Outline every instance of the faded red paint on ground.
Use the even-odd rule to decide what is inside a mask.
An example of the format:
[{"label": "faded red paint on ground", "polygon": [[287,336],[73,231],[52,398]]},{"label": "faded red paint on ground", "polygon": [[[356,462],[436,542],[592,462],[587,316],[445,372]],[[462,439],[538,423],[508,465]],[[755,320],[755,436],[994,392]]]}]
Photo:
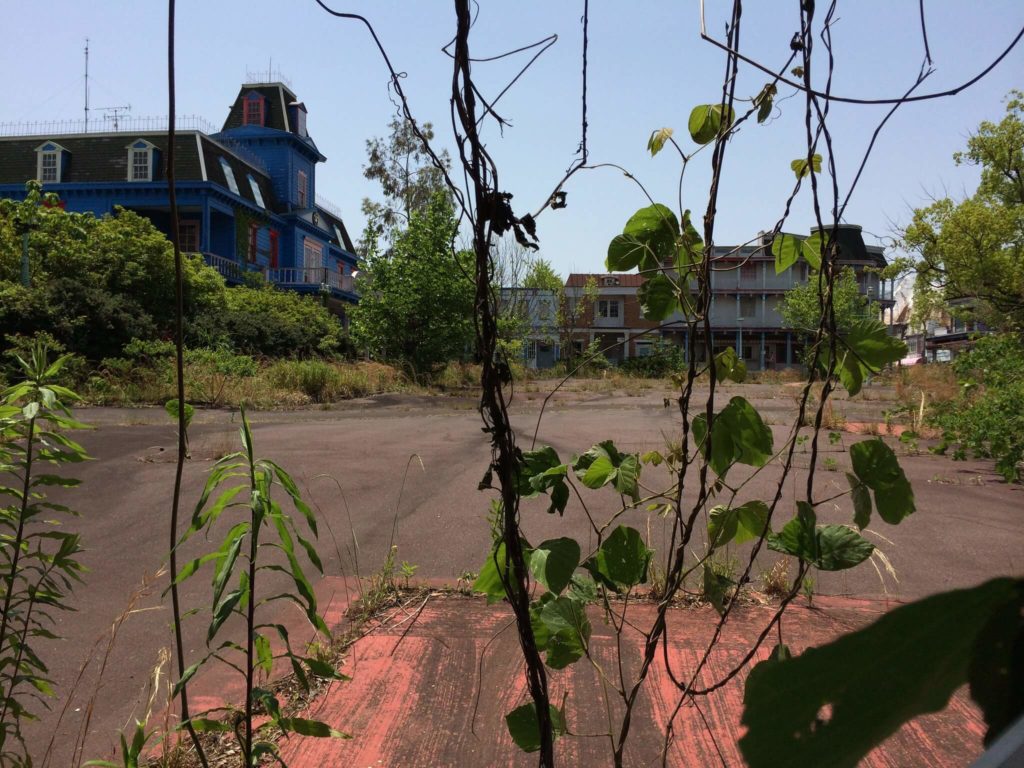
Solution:
[{"label": "faded red paint on ground", "polygon": [[[483,600],[437,594],[430,597],[421,612],[416,604],[392,614],[388,622],[357,642],[343,669],[353,680],[334,684],[306,714],[354,736],[346,741],[295,737],[282,744],[282,757],[293,768],[329,766],[427,768],[446,766],[535,766],[536,756],[522,754],[512,743],[504,724],[504,714],[527,700],[517,639],[507,605],[487,606]],[[967,766],[981,751],[982,722],[975,708],[961,691],[945,712],[916,719],[868,756],[865,766]],[[684,706],[674,720],[669,766],[743,765],[736,743],[742,732],[740,724],[743,673],[720,691],[700,701],[702,717],[693,706]],[[593,667],[583,661],[549,675],[553,701],[560,702],[566,692],[565,709],[569,728],[579,736],[561,738],[556,745],[559,766],[603,766],[611,763],[608,732],[600,680]],[[627,766],[660,765],[665,729],[678,700],[660,653],[639,697],[626,752]],[[813,608],[791,607],[784,620],[784,639],[795,653],[874,620],[887,608],[881,603],[821,597]],[[770,616],[772,608],[754,606],[737,609],[700,679],[706,684],[722,677],[746,652]],[[669,656],[674,670],[693,670],[715,624],[709,609],[673,609],[669,615]],[[611,674],[616,669],[614,634],[595,611],[591,654]],[[638,669],[642,644],[641,634],[627,630],[624,640],[627,681]],[[638,626],[649,625],[655,606],[635,604],[630,612]],[[616,724],[621,707],[612,706]]]}]

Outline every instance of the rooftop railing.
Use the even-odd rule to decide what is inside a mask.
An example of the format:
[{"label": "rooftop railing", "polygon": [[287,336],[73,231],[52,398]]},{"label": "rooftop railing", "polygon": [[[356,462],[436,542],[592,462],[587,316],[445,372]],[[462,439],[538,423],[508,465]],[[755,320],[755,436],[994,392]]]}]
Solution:
[{"label": "rooftop railing", "polygon": [[[91,120],[87,124],[84,119],[70,120],[6,122],[0,124],[0,136],[6,137],[27,136],[43,136],[72,135],[90,133],[134,133],[164,131],[168,130],[168,120],[167,116],[141,117],[124,117],[120,116],[116,119],[109,117]],[[175,130],[193,130],[205,133],[214,133],[217,129],[205,118],[195,115],[178,116],[175,120]]]}]

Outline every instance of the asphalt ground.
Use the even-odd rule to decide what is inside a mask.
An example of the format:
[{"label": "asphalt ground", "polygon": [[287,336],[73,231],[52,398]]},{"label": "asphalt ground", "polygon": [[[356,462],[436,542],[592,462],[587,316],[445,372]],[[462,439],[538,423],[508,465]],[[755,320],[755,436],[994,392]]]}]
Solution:
[{"label": "asphalt ground", "polygon": [[[489,495],[476,489],[489,461],[489,446],[471,398],[393,395],[322,409],[251,414],[257,455],[273,458],[291,472],[321,517],[320,553],[328,576],[366,576],[380,568],[392,543],[398,546],[397,561],[417,565],[416,578],[453,580],[479,568],[491,542],[486,517]],[[66,766],[93,699],[82,758],[110,758],[119,730],[142,712],[145,686],[160,648],[171,646],[169,598],[160,598],[167,579],[161,576],[120,627],[100,681],[96,678],[113,620],[125,610],[145,576],[165,567],[176,436],[162,409],[91,409],[77,415],[97,428],[79,436],[95,460],[73,468],[84,486],[64,497],[83,515],[66,524],[81,532],[86,551],[81,561],[91,570],[73,598],[78,611],[61,616],[55,631],[65,638],[45,652],[56,688],[65,695],[27,731],[37,761],[53,738],[53,766]],[[901,456],[901,462],[915,489],[918,512],[897,528],[874,522],[867,533],[892,563],[891,573],[880,561],[848,572],[818,575],[816,594],[906,600],[1024,570],[1024,488],[1005,485],[985,462],[958,462],[926,454]],[[554,399],[540,422],[538,442],[553,445],[564,460],[609,437],[624,451],[660,450],[678,430],[679,417],[655,390],[635,396],[600,391]],[[238,413],[200,410],[190,431],[191,460],[185,465],[183,527],[215,460],[238,448]],[[523,529],[531,542],[569,534],[587,547],[590,527],[577,505],[560,517],[546,514],[541,499],[523,502]],[[204,650],[210,598],[210,575],[203,572],[182,586],[182,605],[200,610],[185,621],[188,657],[193,660]],[[777,445],[785,439],[793,412],[793,389],[733,387],[722,396],[744,393],[774,425]],[[850,443],[863,438],[843,433],[840,443],[823,447],[835,464],[816,473],[817,499],[843,491]],[[521,446],[529,447],[538,419],[540,394],[523,392],[511,410]],[[804,490],[808,454],[801,448],[783,490],[782,521],[791,517],[793,495]],[[666,528],[662,518],[635,510],[621,519],[643,531],[660,553]],[[780,470],[773,463],[748,482],[738,499],[771,498]],[[884,397],[840,405],[850,420],[883,421]],[[617,509],[617,497],[606,489],[584,495],[593,518],[605,519]],[[844,496],[818,509],[822,522],[849,522],[853,512]],[[268,573],[259,588],[269,595],[285,586],[280,574]],[[181,551],[185,560],[213,546],[198,538]],[[754,577],[770,569],[776,557],[768,553],[755,564]],[[653,470],[645,478],[654,489],[668,481]],[[736,549],[726,556],[743,565],[746,550]],[[58,714],[70,700],[59,727]]]}]

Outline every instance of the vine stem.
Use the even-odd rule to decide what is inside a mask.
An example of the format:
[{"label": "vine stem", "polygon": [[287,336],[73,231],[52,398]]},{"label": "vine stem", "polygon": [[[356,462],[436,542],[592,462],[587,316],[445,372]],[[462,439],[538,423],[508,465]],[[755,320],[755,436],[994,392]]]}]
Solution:
[{"label": "vine stem", "polygon": [[[178,436],[177,453],[169,535],[169,574],[172,605],[172,621],[175,639],[176,659],[179,679],[184,676],[185,666],[179,593],[177,581],[177,533],[184,462],[187,450],[187,428],[184,381],[184,349],[183,345],[184,313],[183,269],[178,225],[179,214],[176,196],[175,143],[175,0],[168,0],[168,117],[167,180],[171,223],[170,231],[174,254],[175,274],[175,330],[174,335],[176,366],[176,391],[178,402],[177,427]],[[188,702],[187,685],[182,685],[179,694],[181,718],[189,734],[202,768],[208,768],[208,761],[191,721]]]}]

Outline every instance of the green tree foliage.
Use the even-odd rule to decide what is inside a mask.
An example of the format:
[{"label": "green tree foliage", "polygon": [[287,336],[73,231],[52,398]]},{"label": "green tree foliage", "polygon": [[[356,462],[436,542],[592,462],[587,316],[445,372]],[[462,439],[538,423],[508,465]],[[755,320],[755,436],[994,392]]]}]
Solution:
[{"label": "green tree foliage", "polygon": [[342,340],[342,329],[336,318],[325,309],[317,298],[279,290],[269,286],[254,288],[240,286],[224,290],[223,304],[215,313],[203,319],[199,326],[211,341],[224,343],[242,353],[278,357],[298,356],[303,357],[330,354],[338,350]]},{"label": "green tree foliage", "polygon": [[[56,197],[42,194],[37,184],[30,183],[26,201],[0,201],[0,334],[32,334],[43,329],[71,350],[93,360],[115,355],[132,338],[154,338],[173,326],[174,296],[174,254],[168,241],[148,220],[132,212],[120,210],[115,214],[97,218],[90,214],[67,213],[57,206]],[[223,280],[197,258],[185,258],[185,310],[188,323],[204,312],[215,311],[224,291]],[[21,284],[22,227],[28,227],[31,285],[26,288]]]},{"label": "green tree foliage", "polygon": [[473,269],[470,254],[453,251],[452,244],[457,228],[452,207],[445,194],[434,195],[425,210],[413,212],[407,229],[396,231],[392,246],[385,251],[375,244],[376,238],[368,239],[372,244],[364,258],[362,275],[359,280],[360,302],[351,312],[351,331],[356,344],[367,349],[379,359],[402,364],[417,373],[428,373],[436,366],[464,355],[473,338],[472,318],[474,290],[472,279]]},{"label": "green tree foliage", "polygon": [[523,281],[523,287],[531,289],[549,290],[560,296],[563,286],[563,280],[554,270],[550,262],[542,258],[536,258],[529,265]]},{"label": "green tree foliage", "polygon": [[[0,200],[0,336],[47,334],[64,349],[93,361],[117,357],[133,339],[148,341],[170,337],[174,324],[174,260],[172,244],[147,219],[125,209],[98,218],[90,214],[67,213],[59,207],[56,196],[43,194],[36,182],[30,182],[25,202]],[[273,356],[305,356],[334,352],[341,343],[341,325],[317,300],[266,286],[227,288],[221,276],[196,256],[183,255],[186,340],[192,346],[215,345],[253,354]],[[22,231],[29,234],[30,286],[21,285]]]},{"label": "green tree foliage", "polygon": [[[423,144],[414,132],[411,124],[404,118],[394,117],[388,124],[390,135],[386,138],[375,137],[366,141],[367,162],[363,169],[365,178],[380,183],[384,199],[383,203],[373,201],[368,198],[363,199],[362,210],[378,235],[383,234],[390,240],[396,229],[408,225],[414,212],[426,209],[435,193],[446,189],[441,171],[433,165]],[[426,122],[419,128],[428,142],[434,138],[432,123]],[[439,157],[447,167],[450,163],[446,152]]]},{"label": "green tree foliage", "polygon": [[968,453],[976,457],[994,459],[998,470],[1008,482],[1022,479],[1021,463],[1024,459],[1024,411],[1021,406],[1024,401],[1024,343],[1018,334],[1006,334],[979,338],[974,348],[954,359],[953,367],[962,386],[957,400],[952,407],[937,410],[932,420],[943,429],[944,437],[943,451],[950,445],[954,446],[954,458],[965,458]]},{"label": "green tree foliage", "polygon": [[985,120],[968,142],[967,150],[954,155],[955,162],[981,166],[981,181],[974,195],[960,202],[942,199],[914,212],[912,222],[902,233],[902,245],[916,257],[903,265],[916,269],[915,311],[918,321],[928,319],[937,309],[944,309],[951,300],[971,299],[970,306],[980,319],[999,330],[1019,330],[1024,327],[1024,121],[1024,93],[1013,91],[1007,104],[1006,116],[997,124]]},{"label": "green tree foliage", "polygon": [[[817,274],[812,273],[808,281],[789,290],[785,295],[778,309],[786,327],[809,333],[816,331],[820,323],[821,315]],[[854,270],[845,267],[835,281],[833,292],[833,303],[837,328],[842,331],[851,328],[857,320],[878,315],[877,305],[869,303],[867,298],[860,291]]]}]

